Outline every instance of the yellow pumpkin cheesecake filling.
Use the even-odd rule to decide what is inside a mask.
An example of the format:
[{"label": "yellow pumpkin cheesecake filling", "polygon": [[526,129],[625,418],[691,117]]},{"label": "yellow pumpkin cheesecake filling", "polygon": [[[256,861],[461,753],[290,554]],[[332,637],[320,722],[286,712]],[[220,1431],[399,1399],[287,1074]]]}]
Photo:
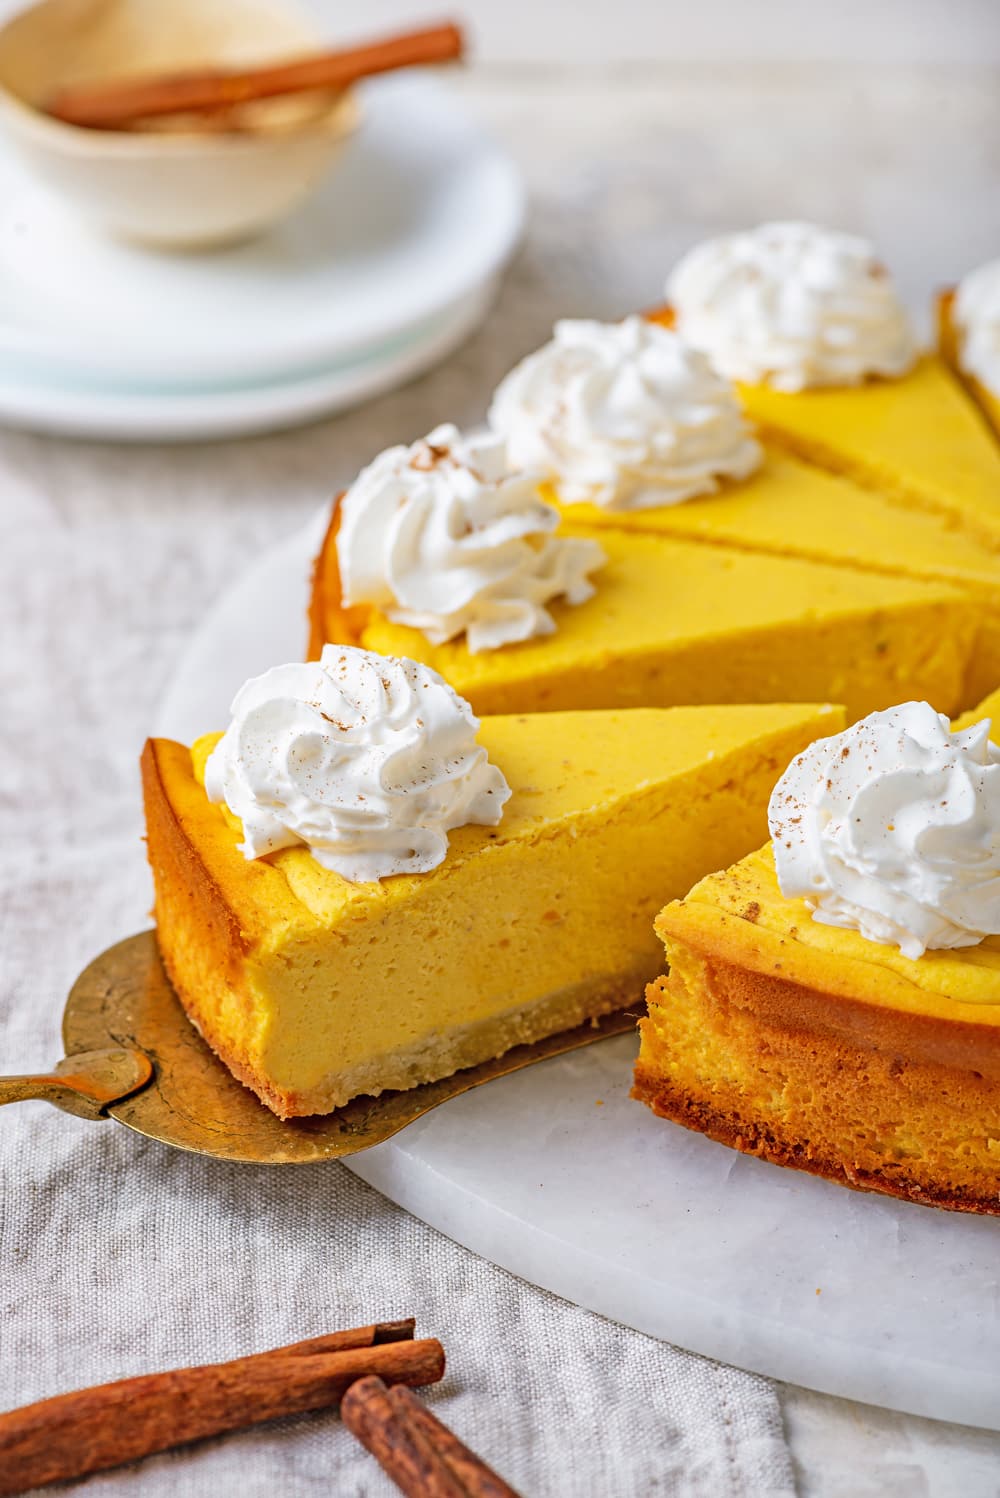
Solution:
[{"label": "yellow pumpkin cheesecake filling", "polygon": [[[655,926],[665,945],[669,972],[649,986],[633,1095],[659,1114],[742,1151],[851,1185],[957,1210],[1000,1215],[1000,934],[953,949],[926,950],[917,958],[853,929],[819,922],[808,900],[781,892],[772,844],[720,872],[710,874],[660,913]],[[988,715],[989,700],[953,726],[964,731]]]},{"label": "yellow pumpkin cheesecake filling", "polygon": [[231,1070],[282,1117],[328,1111],[359,1094],[413,1086],[634,1002],[659,965],[652,921],[665,893],[681,894],[707,870],[744,852],[763,836],[766,799],[788,756],[844,717],[831,706],[736,706],[495,717],[484,721],[478,738],[513,792],[497,827],[465,826],[451,833],[447,858],[430,872],[355,883],[320,865],[306,847],[290,847],[250,861],[240,852],[241,826],[204,790],[204,764],[218,736],[199,741],[193,751],[171,741],[150,741],[142,761],[159,945],[172,982],[194,1023]]},{"label": "yellow pumpkin cheesecake filling", "polygon": [[1000,449],[946,359],[935,353],[919,354],[908,318],[884,264],[865,241],[806,224],[777,223],[696,245],[673,269],[666,284],[666,305],[650,316],[677,329],[735,382],[746,412],[765,441],[880,494],[904,510],[924,510],[950,521],[995,554],[1000,549]]},{"label": "yellow pumpkin cheesecake filling", "polygon": [[979,701],[1000,677],[1000,557],[949,518],[915,509],[901,515],[899,507],[881,495],[765,442],[762,466],[745,480],[722,483],[718,492],[674,505],[611,512],[593,504],[561,505],[557,487],[550,482],[541,486],[544,497],[559,507],[566,523],[599,532],[610,530],[663,536],[723,548],[757,552],[951,586],[963,592],[976,607],[980,625],[962,690],[962,702]]},{"label": "yellow pumpkin cheesecake filling", "polygon": [[[281,1118],[330,1112],[358,1096],[414,1087],[647,998],[633,1093],[657,1113],[746,1152],[855,1186],[959,1210],[1000,1214],[1000,915],[990,878],[1000,834],[991,823],[1000,764],[975,716],[947,720],[1000,681],[1000,451],[982,419],[991,407],[962,366],[952,301],[941,302],[941,354],[918,356],[904,308],[868,245],[809,225],[780,224],[714,242],[689,256],[683,339],[672,307],[618,324],[567,322],[498,387],[487,433],[466,437],[449,425],[379,455],[335,502],[311,583],[308,663],[278,668],[243,687],[225,735],[146,744],[143,776],[160,952],[183,1006],[219,1058]],[[803,296],[785,299],[782,266]]]},{"label": "yellow pumpkin cheesecake filling", "polygon": [[665,537],[626,534],[564,523],[562,534],[599,541],[608,560],[595,576],[595,595],[581,605],[551,604],[554,634],[474,654],[462,638],[433,646],[419,630],[391,622],[380,609],[344,607],[337,555],[338,509],[336,505],[314,572],[310,616],[309,656],[314,659],[327,641],[348,642],[382,654],[419,659],[437,671],[481,714],[739,702],[831,700],[844,703],[850,719],[910,696],[923,696],[948,713],[965,704],[967,675],[982,623],[973,601],[948,586],[850,572],[842,568],[700,545]]}]

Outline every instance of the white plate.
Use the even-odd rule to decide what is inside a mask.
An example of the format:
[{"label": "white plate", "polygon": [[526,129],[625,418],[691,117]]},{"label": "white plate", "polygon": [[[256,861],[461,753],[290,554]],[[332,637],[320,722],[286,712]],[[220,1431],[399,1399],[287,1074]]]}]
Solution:
[{"label": "white plate", "polygon": [[[748,1158],[655,1117],[628,1097],[635,1041],[624,1036],[491,1083],[451,1102],[413,1124],[393,1140],[349,1161],[350,1168],[380,1191],[451,1237],[530,1281],[640,1330],[729,1363],[834,1394],[951,1421],[1000,1429],[1000,1220],[968,1217],[866,1195]],[[228,701],[244,677],[301,654],[307,577],[323,516],[263,561],[217,606],[183,658],[159,717],[157,731],[186,740],[226,722]]]},{"label": "white plate", "polygon": [[496,294],[497,283],[490,281],[428,327],[361,361],[271,383],[240,388],[175,392],[114,389],[97,385],[63,386],[32,380],[0,360],[0,422],[47,434],[115,441],[187,441],[235,437],[291,427],[354,406],[423,373],[458,347],[482,322]]},{"label": "white plate", "polygon": [[273,232],[242,246],[206,254],[162,254],[117,243],[92,230],[10,161],[0,159],[0,354],[65,382],[67,371],[155,385],[241,382],[325,368],[425,326],[496,277],[517,243],[523,220],[523,191],[512,163],[438,83],[423,76],[395,75],[365,87],[363,124],[336,173],[298,213]]}]

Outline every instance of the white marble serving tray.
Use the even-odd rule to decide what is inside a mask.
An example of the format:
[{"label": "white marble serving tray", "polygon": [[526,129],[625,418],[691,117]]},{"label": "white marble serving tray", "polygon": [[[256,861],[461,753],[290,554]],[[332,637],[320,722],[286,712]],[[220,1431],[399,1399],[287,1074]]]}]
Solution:
[{"label": "white marble serving tray", "polygon": [[[454,1100],[349,1164],[360,1177],[449,1236],[538,1285],[636,1328],[703,1354],[822,1391],[929,1416],[1000,1430],[1000,1223],[863,1195],[745,1157],[660,1120],[628,1097],[635,1041],[622,1037],[503,1078]],[[228,701],[245,677],[303,653],[306,578],[324,517],[264,560],[224,598],[190,645],[161,708],[155,731],[185,740],[226,722]]]}]

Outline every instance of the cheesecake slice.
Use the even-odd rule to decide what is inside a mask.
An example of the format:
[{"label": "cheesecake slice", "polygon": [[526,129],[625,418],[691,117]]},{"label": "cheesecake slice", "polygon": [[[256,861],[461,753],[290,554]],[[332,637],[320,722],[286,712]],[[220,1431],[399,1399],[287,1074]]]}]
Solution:
[{"label": "cheesecake slice", "polygon": [[1000,938],[988,937],[979,946],[909,959],[854,932],[815,923],[804,900],[781,895],[770,846],[699,882],[684,899],[667,906],[656,921],[670,973],[649,985],[633,1094],[656,1113],[748,1154],[847,1184],[941,1207],[1000,1215]]},{"label": "cheesecake slice", "polygon": [[544,484],[542,494],[574,525],[656,535],[848,567],[877,574],[946,583],[965,592],[978,609],[980,626],[962,698],[969,702],[983,696],[1000,677],[1000,558],[966,531],[929,512],[912,510],[902,515],[898,506],[879,493],[807,463],[790,453],[768,445],[761,466],[748,479],[724,484],[717,493],[673,504],[630,510],[613,510],[590,504],[561,505],[556,487]]},{"label": "cheesecake slice", "polygon": [[[804,898],[786,896],[778,883],[773,843],[720,872],[712,873],[659,913],[655,928],[665,944],[668,972],[649,986],[633,1095],[659,1115],[748,1154],[860,1188],[950,1209],[1000,1216],[1000,935],[988,935],[970,945],[906,956],[900,948],[839,925],[820,923]],[[1000,691],[952,725],[964,731],[1000,707]],[[949,815],[945,798],[937,849],[947,857]]]},{"label": "cheesecake slice", "polygon": [[908,374],[892,380],[875,380],[861,387],[811,389],[791,394],[760,386],[739,386],[745,408],[765,438],[809,461],[881,493],[904,509],[926,510],[949,518],[994,552],[1000,552],[1000,452],[979,411],[941,358],[927,353]]},{"label": "cheesecake slice", "polygon": [[841,708],[803,705],[736,706],[496,717],[483,721],[478,739],[513,791],[497,826],[466,825],[452,832],[445,860],[430,871],[355,883],[319,863],[307,846],[289,847],[250,859],[241,850],[242,827],[226,806],[210,802],[204,786],[206,761],[219,736],[202,739],[191,749],[165,739],[149,741],[141,761],[159,948],[176,991],[195,1025],[232,1072],[281,1117],[328,1112],[358,1095],[412,1087],[501,1054],[508,1049],[635,1003],[660,964],[651,920],[665,897],[681,894],[706,872],[744,854],[765,836],[767,797],[787,760],[817,735],[842,727]]},{"label": "cheesecake slice", "polygon": [[[669,315],[614,323],[558,322],[551,341],[519,363],[499,385],[490,406],[490,422],[505,439],[513,460],[542,476],[541,497],[574,526],[662,536],[956,585],[964,589],[979,609],[981,628],[965,689],[966,701],[983,695],[1000,677],[1000,556],[952,517],[901,505],[883,493],[810,463],[776,443],[760,443],[742,411],[734,383],[672,329]],[[826,337],[798,348],[775,337],[763,350],[801,362],[800,376],[831,374],[827,364],[835,348],[909,358],[907,330],[883,278],[865,275],[843,301],[855,310],[888,300],[888,333],[869,346],[879,319],[863,315],[854,346],[837,316]],[[740,323],[749,301],[740,298],[731,312],[730,343],[719,351],[748,377],[763,353],[750,336],[765,329],[763,314],[749,327]],[[776,232],[763,261],[785,240],[813,242],[809,255],[821,261],[825,236],[788,227]],[[711,342],[725,333],[724,323],[699,305],[693,331]],[[742,265],[745,298],[767,283],[733,255],[732,274]],[[800,291],[805,306],[821,280],[813,268],[805,286],[787,292],[791,308]],[[856,258],[857,245],[836,243],[827,259]],[[741,241],[743,254],[757,242],[752,234]],[[867,400],[867,392],[853,387],[849,398]],[[763,301],[774,314],[778,290]],[[794,315],[792,329],[809,326]]]},{"label": "cheesecake slice", "polygon": [[678,328],[687,341],[710,357],[717,370],[736,381],[745,409],[763,438],[809,461],[881,493],[904,510],[924,510],[947,518],[994,552],[1000,551],[1000,452],[979,411],[943,357],[931,352],[919,357],[912,327],[887,267],[867,241],[806,223],[772,223],[696,245],[673,269],[666,284],[667,306],[652,314],[653,322]]},{"label": "cheesecake slice", "polygon": [[[786,393],[764,385],[737,384],[744,407],[766,443],[881,495],[895,507],[909,512],[923,510],[942,517],[991,553],[1000,551],[1000,450],[977,409],[943,356],[929,353],[922,356],[908,373],[892,379],[873,379],[860,386],[827,386]],[[673,307],[666,306],[649,313],[651,320],[670,329],[677,324]]]},{"label": "cheesecake slice", "polygon": [[711,703],[826,700],[843,702],[851,719],[909,696],[923,696],[947,713],[964,704],[966,677],[982,621],[975,602],[947,585],[866,574],[861,571],[657,536],[563,524],[562,535],[599,541],[607,560],[594,577],[594,595],[583,604],[552,603],[553,634],[474,654],[462,637],[436,646],[417,629],[390,621],[377,607],[345,608],[342,596],[337,551],[339,508],[337,504],[314,570],[310,610],[309,657],[315,660],[326,642],[355,644],[379,653],[412,658],[432,666],[481,714]]},{"label": "cheesecake slice", "polygon": [[991,738],[1000,744],[1000,686],[988,694],[974,707],[964,713],[954,720],[954,727],[959,730],[970,727],[988,717],[991,721]]}]

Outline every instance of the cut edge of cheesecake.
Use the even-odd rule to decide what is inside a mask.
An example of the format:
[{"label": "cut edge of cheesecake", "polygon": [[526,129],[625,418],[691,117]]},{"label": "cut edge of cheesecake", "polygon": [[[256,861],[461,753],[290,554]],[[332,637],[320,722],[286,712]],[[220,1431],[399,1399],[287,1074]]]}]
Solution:
[{"label": "cut edge of cheesecake", "polygon": [[[738,383],[736,387],[760,436],[772,445],[826,471],[879,494],[904,511],[916,508],[934,513],[966,531],[971,538],[991,552],[1000,551],[1000,500],[993,513],[992,502],[995,483],[1000,485],[1000,462],[995,481],[992,474],[982,489],[992,496],[988,507],[952,496],[932,480],[914,479],[898,472],[891,474],[875,458],[859,459],[857,454],[812,432],[804,432],[785,425],[760,403],[828,395],[833,398],[869,390],[884,392],[904,385],[911,373],[940,371],[942,377],[941,394],[956,401],[953,408],[963,424],[967,413],[975,446],[994,464],[995,442],[980,404],[972,399],[966,385],[944,356],[926,351],[919,356],[911,372],[896,379],[872,375],[859,386],[833,387],[791,394]],[[644,315],[650,320],[671,329],[677,323],[673,307],[666,305],[648,310]]]},{"label": "cut edge of cheesecake", "polygon": [[[557,600],[552,607],[559,624],[556,634],[473,655],[460,640],[434,647],[418,630],[393,623],[373,607],[349,608],[343,604],[337,549],[340,504],[335,503],[314,568],[309,609],[309,659],[317,659],[325,644],[358,645],[389,656],[416,658],[441,673],[479,715],[580,710],[622,710],[636,706],[711,705],[706,661],[712,657],[725,677],[716,701],[845,700],[853,718],[907,697],[926,696],[947,711],[957,710],[1000,672],[1000,624],[955,582],[896,575],[879,584],[876,573],[830,562],[735,546],[708,546],[691,537],[579,527],[567,517],[560,534],[598,539],[608,555],[607,583],[597,574],[597,598],[576,607]],[[684,611],[660,638],[656,628],[664,591],[651,588],[646,555],[663,549],[663,563],[691,593],[693,566],[706,573],[701,598],[739,574],[761,604],[750,620],[699,612],[698,627],[683,633]],[[587,628],[603,596],[611,617],[626,618],[631,632],[619,639]],[[849,658],[856,663],[848,679],[840,667]],[[797,602],[787,601],[785,583]]]},{"label": "cut edge of cheesecake", "polygon": [[[541,498],[559,508],[564,527],[584,526],[597,535],[609,531],[656,536],[714,548],[838,568],[850,574],[896,578],[956,588],[975,600],[980,612],[979,635],[970,658],[963,693],[964,702],[982,695],[1000,676],[1000,557],[941,513],[913,508],[905,514],[879,491],[811,463],[788,450],[765,446],[766,460],[760,471],[741,481],[721,480],[717,491],[674,505],[616,512],[591,504],[563,504],[551,481],[540,485]],[[831,538],[846,537],[842,546]]]},{"label": "cut edge of cheesecake", "polygon": [[[359,887],[349,921],[324,917],[322,896],[309,900],[309,879],[331,886],[347,883],[317,866],[303,848],[249,862],[237,849],[238,825],[204,795],[189,749],[168,740],[149,741],[142,757],[148,852],[153,870],[159,942],[166,970],[190,1019],[232,1073],[282,1118],[331,1111],[356,1095],[418,1085],[635,1003],[660,964],[651,919],[665,896],[686,888],[713,860],[708,847],[724,858],[758,838],[768,793],[789,759],[819,733],[841,726],[843,711],[826,705],[788,704],[570,715],[576,723],[551,727],[579,737],[585,718],[622,719],[621,736],[635,742],[635,719],[646,718],[648,735],[672,720],[687,744],[700,714],[709,742],[716,743],[708,717],[721,724],[719,746],[685,769],[659,772],[620,799],[623,810],[583,809],[572,823],[555,818],[506,857],[488,829],[462,829],[452,835],[455,857],[430,874]],[[376,1049],[342,1064],[343,1037],[365,1007],[378,1019]],[[468,951],[448,945],[448,921],[463,893],[476,904],[475,941]],[[688,805],[698,784],[712,813],[696,827]],[[266,1028],[280,1012],[289,1020],[287,1036]],[[480,1013],[469,999],[479,980],[486,994]],[[417,968],[406,974],[405,950],[420,952]],[[294,1046],[317,1049],[300,1065]],[[509,958],[513,917],[522,923]],[[369,963],[360,977],[351,976],[351,962]],[[488,902],[506,899],[502,917]],[[581,807],[591,792],[581,779]],[[505,962],[516,979],[508,990]],[[316,996],[329,994],[327,1014]]]},{"label": "cut edge of cheesecake", "polygon": [[[1000,1166],[996,1152],[1000,1103],[1000,946],[972,976],[976,1002],[922,989],[919,965],[852,932],[820,927],[818,948],[802,944],[802,930],[814,925],[805,902],[780,895],[768,846],[701,882],[662,911],[655,926],[666,947],[668,974],[650,983],[632,1094],[658,1114],[740,1151],[855,1187],[954,1210],[1000,1215]],[[962,970],[961,954],[930,954],[925,974]],[[983,999],[995,989],[997,1003]]]},{"label": "cut edge of cheesecake", "polygon": [[332,502],[330,516],[319,552],[313,561],[308,609],[307,660],[318,660],[326,643],[359,645],[372,609],[365,605],[350,607],[344,603],[337,545],[344,491],[336,495]]}]

